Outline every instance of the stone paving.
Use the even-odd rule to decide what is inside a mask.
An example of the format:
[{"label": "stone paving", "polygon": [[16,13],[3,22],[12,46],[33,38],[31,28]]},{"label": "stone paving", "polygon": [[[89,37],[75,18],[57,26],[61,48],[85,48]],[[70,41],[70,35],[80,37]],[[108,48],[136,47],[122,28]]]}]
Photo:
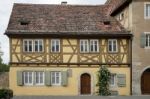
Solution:
[{"label": "stone paving", "polygon": [[150,99],[150,96],[105,96],[107,97],[99,96],[14,96],[13,99]]}]

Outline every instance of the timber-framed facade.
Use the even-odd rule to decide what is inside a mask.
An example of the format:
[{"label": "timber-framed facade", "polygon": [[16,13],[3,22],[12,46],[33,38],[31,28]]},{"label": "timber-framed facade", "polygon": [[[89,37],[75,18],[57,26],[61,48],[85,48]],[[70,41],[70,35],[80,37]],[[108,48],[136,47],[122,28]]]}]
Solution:
[{"label": "timber-framed facade", "polygon": [[[97,87],[96,85],[97,81],[97,73],[101,65],[102,66],[107,66],[110,71],[113,75],[112,75],[110,83],[110,87],[112,95],[130,95],[131,82],[131,71],[132,63],[131,65],[132,57],[132,34],[124,29],[116,20],[105,13],[107,6],[103,5],[94,6],[76,5],[67,5],[65,6],[61,5],[19,4],[15,4],[13,10],[8,27],[6,33],[10,40],[10,66],[11,64],[10,73],[10,88],[13,89],[15,95],[96,95]],[[32,14],[28,13],[31,11],[35,12]],[[25,12],[29,15],[24,16]]]}]

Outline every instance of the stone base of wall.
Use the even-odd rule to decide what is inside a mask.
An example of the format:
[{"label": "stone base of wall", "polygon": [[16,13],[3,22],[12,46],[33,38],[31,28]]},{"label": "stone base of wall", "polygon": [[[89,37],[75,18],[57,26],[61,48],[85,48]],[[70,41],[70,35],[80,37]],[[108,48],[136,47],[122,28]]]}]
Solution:
[{"label": "stone base of wall", "polygon": [[9,86],[9,73],[7,72],[0,72],[0,89],[3,88],[8,88]]},{"label": "stone base of wall", "polygon": [[145,66],[141,64],[137,63],[139,64],[136,63],[133,63],[132,68],[132,94],[135,95],[141,95],[141,78],[143,73],[146,69],[150,68],[150,66]]}]

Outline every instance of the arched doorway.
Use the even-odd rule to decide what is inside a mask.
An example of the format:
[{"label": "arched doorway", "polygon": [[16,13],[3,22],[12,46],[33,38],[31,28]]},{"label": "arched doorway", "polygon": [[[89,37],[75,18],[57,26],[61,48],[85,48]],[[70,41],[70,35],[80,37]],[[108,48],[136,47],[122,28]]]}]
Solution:
[{"label": "arched doorway", "polygon": [[81,95],[86,95],[91,94],[91,76],[87,73],[85,73],[81,75],[80,79],[80,83],[81,93],[80,91]]},{"label": "arched doorway", "polygon": [[141,90],[142,94],[150,94],[150,68],[149,68],[145,70],[142,75],[141,80]]}]

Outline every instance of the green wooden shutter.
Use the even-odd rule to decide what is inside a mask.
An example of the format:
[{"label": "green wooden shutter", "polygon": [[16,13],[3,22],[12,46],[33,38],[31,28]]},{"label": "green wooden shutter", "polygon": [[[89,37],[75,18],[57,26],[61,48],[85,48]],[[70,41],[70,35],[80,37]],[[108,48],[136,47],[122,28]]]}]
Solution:
[{"label": "green wooden shutter", "polygon": [[124,74],[117,74],[118,82],[118,86],[121,87],[125,87],[126,85],[126,75]]},{"label": "green wooden shutter", "polygon": [[33,74],[33,85],[36,85],[36,71],[34,71]]},{"label": "green wooden shutter", "polygon": [[45,71],[45,85],[47,86],[51,86],[51,72],[49,71]]},{"label": "green wooden shutter", "polygon": [[146,34],[142,33],[141,36],[141,48],[144,48],[146,45]]},{"label": "green wooden shutter", "polygon": [[23,72],[21,71],[17,71],[17,85],[19,86],[23,86]]},{"label": "green wooden shutter", "polygon": [[68,82],[68,78],[67,71],[63,71],[61,72],[62,76],[62,84],[61,82],[62,86],[67,86]]}]

